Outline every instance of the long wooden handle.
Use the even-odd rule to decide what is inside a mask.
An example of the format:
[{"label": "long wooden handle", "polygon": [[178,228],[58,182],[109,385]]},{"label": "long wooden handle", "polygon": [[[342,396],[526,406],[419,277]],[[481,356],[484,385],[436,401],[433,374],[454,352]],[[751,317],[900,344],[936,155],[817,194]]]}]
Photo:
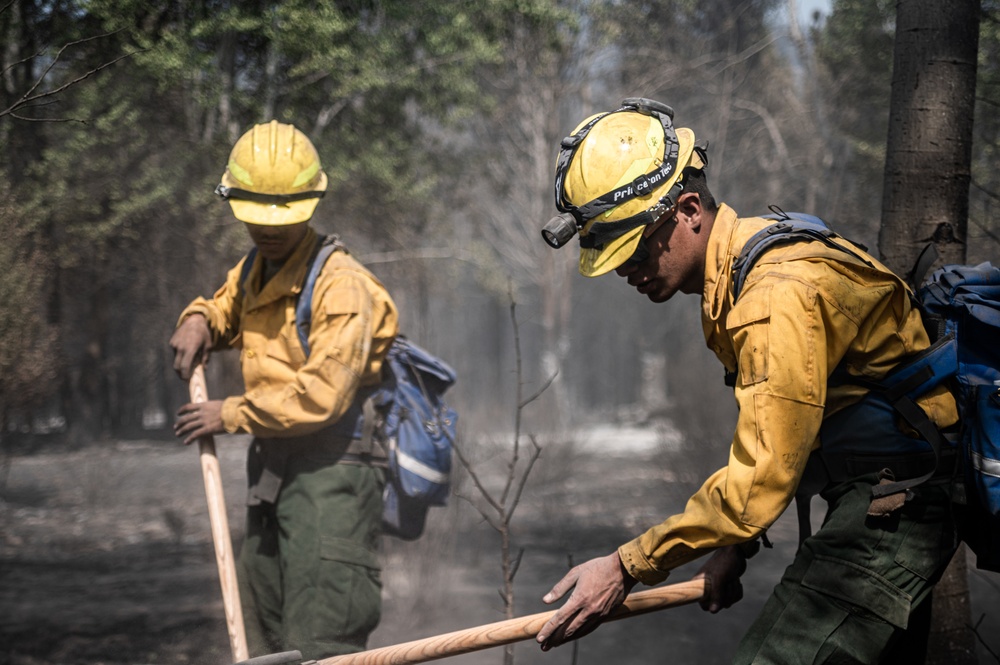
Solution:
[{"label": "long wooden handle", "polygon": [[[213,436],[199,438],[200,457],[206,493],[212,535],[214,544],[229,637],[234,662],[247,660],[249,655],[240,601],[234,556],[228,522],[219,462],[216,455]],[[189,383],[190,398],[193,404],[207,401],[207,390],[203,366],[199,364],[195,368]]]},{"label": "long wooden handle", "polygon": [[[408,665],[430,661],[534,638],[547,621],[555,614],[556,610],[484,625],[392,646],[320,660],[317,665]],[[705,579],[698,579],[631,594],[622,605],[606,621],[610,621],[695,602],[702,598],[705,592]]]}]

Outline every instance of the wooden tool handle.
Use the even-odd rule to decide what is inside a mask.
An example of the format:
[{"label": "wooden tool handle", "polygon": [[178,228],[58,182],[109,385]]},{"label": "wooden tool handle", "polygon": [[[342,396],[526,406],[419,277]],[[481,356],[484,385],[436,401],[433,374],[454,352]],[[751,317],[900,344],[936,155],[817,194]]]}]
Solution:
[{"label": "wooden tool handle", "polygon": [[[213,436],[199,438],[200,457],[206,493],[212,536],[214,544],[229,637],[234,662],[247,660],[249,655],[239,595],[234,556],[228,523],[220,468],[215,449]],[[203,365],[199,364],[195,368],[189,383],[190,398],[193,404],[208,401]]]},{"label": "wooden tool handle", "polygon": [[[321,660],[316,665],[408,665],[430,661],[534,638],[547,621],[555,614],[556,610],[484,625],[392,646]],[[695,602],[702,598],[705,592],[705,579],[698,579],[631,594],[625,601],[606,621],[610,621]]]}]

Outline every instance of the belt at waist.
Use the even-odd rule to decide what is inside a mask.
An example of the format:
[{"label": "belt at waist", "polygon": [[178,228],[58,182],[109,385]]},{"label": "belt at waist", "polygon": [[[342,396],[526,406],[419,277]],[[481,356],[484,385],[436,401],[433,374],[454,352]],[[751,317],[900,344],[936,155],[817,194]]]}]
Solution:
[{"label": "belt at waist", "polygon": [[387,467],[387,459],[380,447],[370,438],[366,440],[334,436],[325,430],[314,434],[286,439],[256,439],[252,442],[248,456],[248,491],[247,506],[276,502],[286,475],[286,468],[290,459],[307,459],[320,464],[345,464]]}]

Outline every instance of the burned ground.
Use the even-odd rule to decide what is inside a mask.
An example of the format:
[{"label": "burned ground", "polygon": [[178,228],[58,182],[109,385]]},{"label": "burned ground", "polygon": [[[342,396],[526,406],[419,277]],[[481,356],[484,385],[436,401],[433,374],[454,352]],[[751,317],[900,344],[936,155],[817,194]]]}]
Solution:
[{"label": "burned ground", "polygon": [[[102,664],[223,665],[231,662],[197,451],[165,440],[107,442],[60,453],[53,445],[20,450],[6,457],[0,505],[0,665]],[[695,479],[679,475],[681,455],[662,446],[622,452],[618,457],[585,445],[572,449],[545,449],[514,519],[516,546],[524,550],[516,587],[518,616],[546,610],[539,597],[561,576],[569,562],[604,554],[681,504]],[[371,646],[391,644],[504,619],[499,598],[499,551],[495,534],[468,502],[456,497],[447,508],[435,509],[427,535],[415,543],[384,541],[384,617]],[[543,654],[529,642],[516,648],[517,663],[560,664],[669,662],[708,664],[728,662],[737,641],[792,555],[796,533],[785,518],[771,531],[776,547],[756,558],[744,580],[747,598],[733,609],[712,616],[691,605],[606,625],[577,644]],[[217,443],[233,534],[237,547],[242,530],[243,456],[246,439],[222,436]],[[973,572],[974,616],[988,614],[980,632],[988,640],[997,633],[1000,604],[997,577]],[[457,665],[502,662],[500,650],[488,650],[447,660]],[[679,570],[671,581],[687,579],[697,566]],[[484,453],[480,464],[496,462]]]}]

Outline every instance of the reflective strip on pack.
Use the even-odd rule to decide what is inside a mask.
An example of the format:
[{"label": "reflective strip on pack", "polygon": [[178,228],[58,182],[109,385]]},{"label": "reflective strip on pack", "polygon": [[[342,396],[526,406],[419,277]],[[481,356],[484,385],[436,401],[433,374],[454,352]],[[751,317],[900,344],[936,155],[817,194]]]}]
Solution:
[{"label": "reflective strip on pack", "polygon": [[995,477],[1000,478],[1000,460],[998,460],[986,457],[981,454],[976,452],[972,452],[971,457],[974,468],[980,473]]},{"label": "reflective strip on pack", "polygon": [[395,453],[397,462],[399,467],[424,479],[430,482],[443,485],[448,483],[449,479],[449,474],[440,472],[433,468],[408,455],[395,446]]}]

